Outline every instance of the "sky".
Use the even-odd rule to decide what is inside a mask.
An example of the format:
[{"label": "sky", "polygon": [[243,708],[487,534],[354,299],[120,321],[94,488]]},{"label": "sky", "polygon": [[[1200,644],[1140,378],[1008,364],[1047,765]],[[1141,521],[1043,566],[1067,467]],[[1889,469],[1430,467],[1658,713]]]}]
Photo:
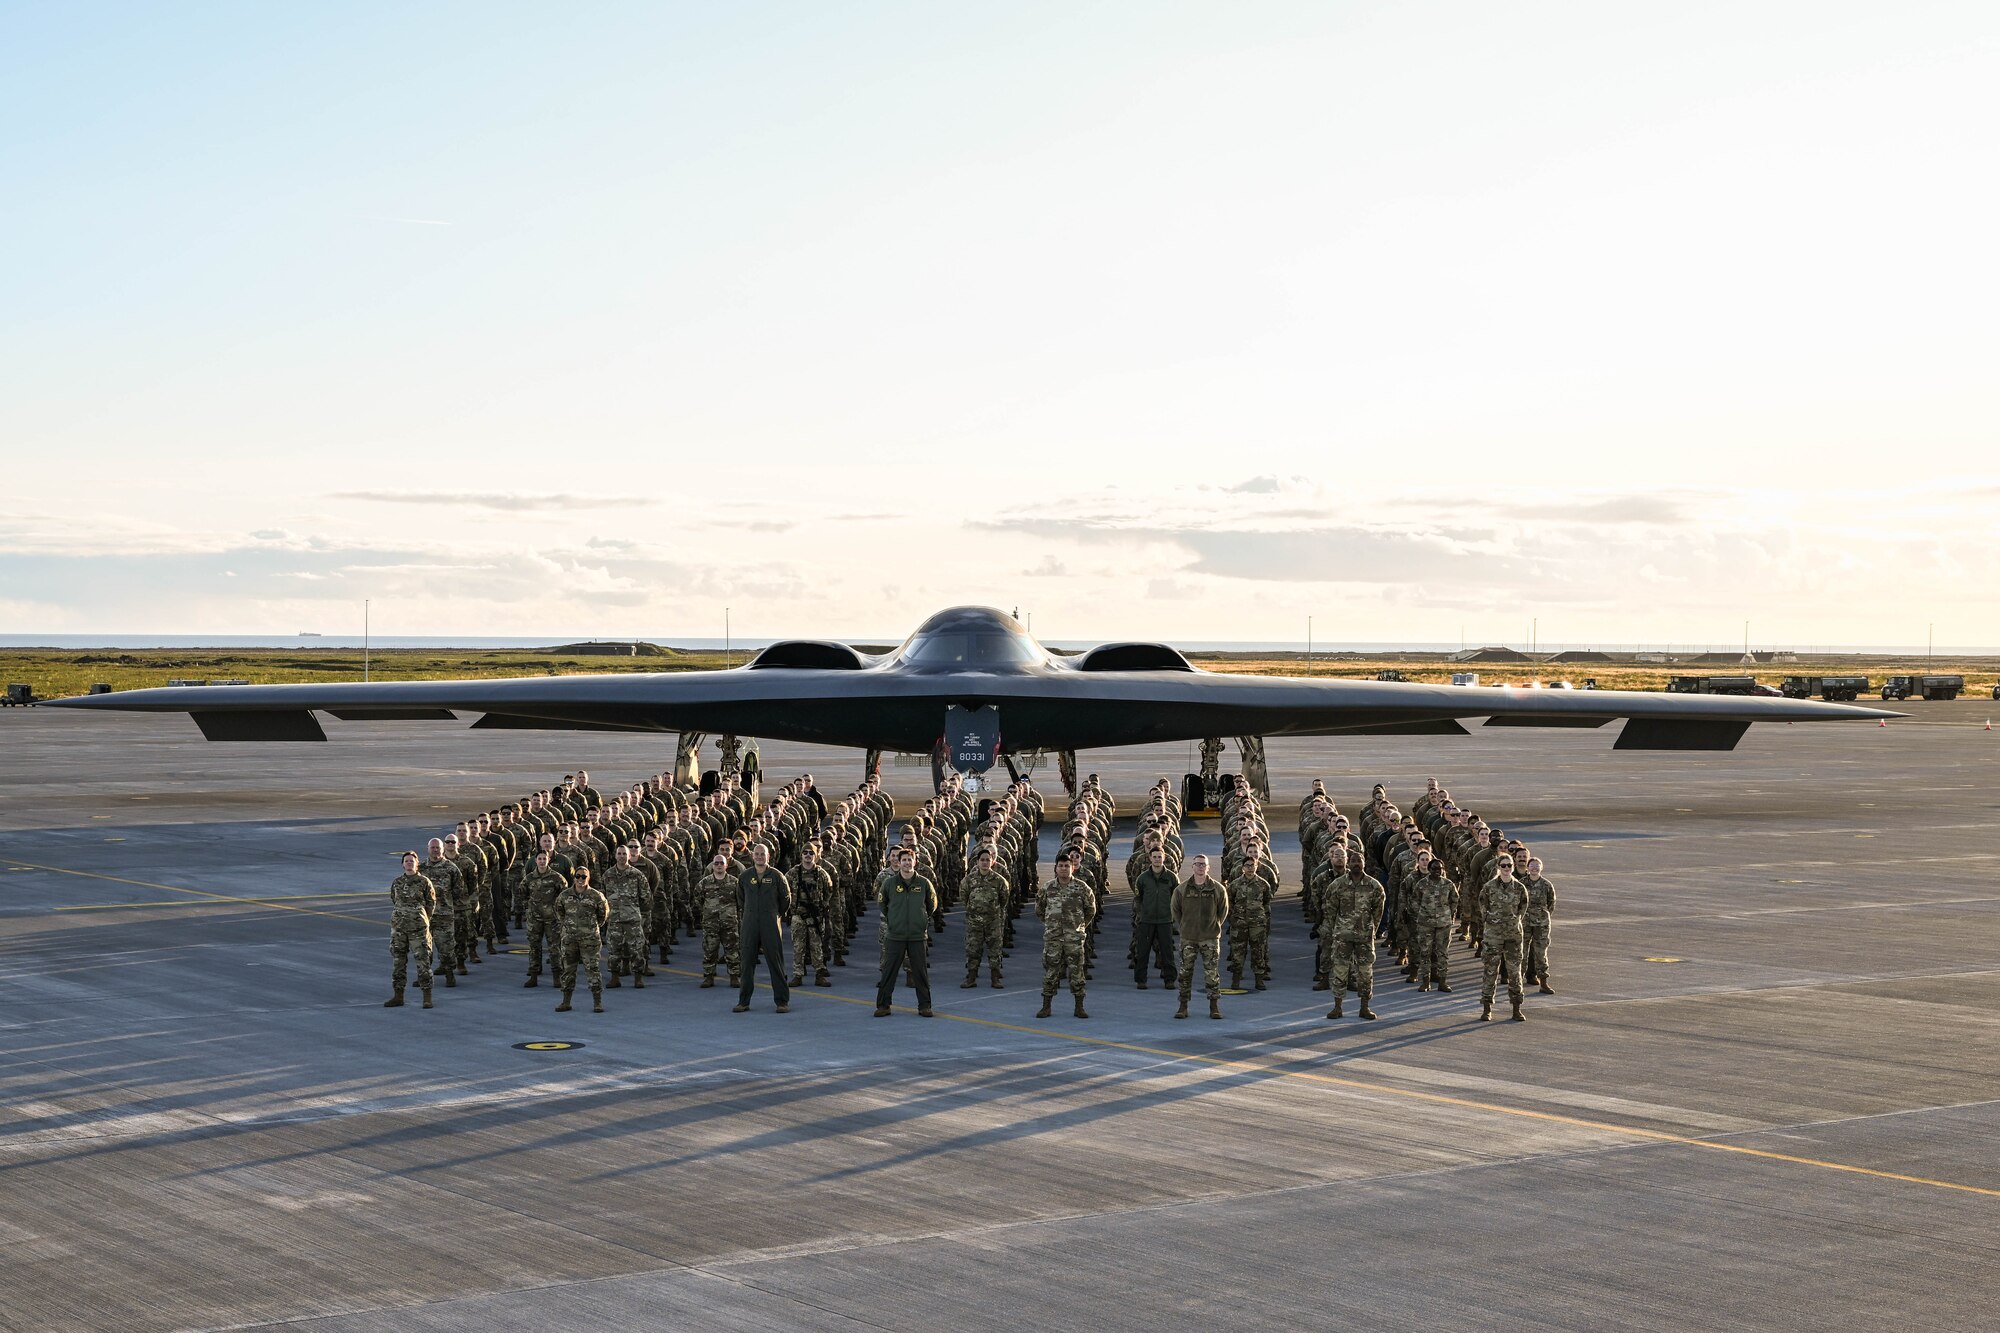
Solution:
[{"label": "sky", "polygon": [[720,635],[835,636],[882,639],[953,603],[1021,607],[1049,639],[1284,640],[1437,642],[1688,643],[1848,644],[2000,644],[2000,171],[2000,7],[1987,3],[1172,3],[670,3],[0,4],[0,633],[354,631],[366,599],[377,634]]}]

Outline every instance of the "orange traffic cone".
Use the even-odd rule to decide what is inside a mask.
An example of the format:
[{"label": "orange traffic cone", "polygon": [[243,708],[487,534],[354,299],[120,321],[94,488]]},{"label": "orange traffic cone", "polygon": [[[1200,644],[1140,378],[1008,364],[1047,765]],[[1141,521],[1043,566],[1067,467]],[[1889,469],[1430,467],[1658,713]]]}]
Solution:
[{"label": "orange traffic cone", "polygon": [[1886,727],[1886,719],[1878,719],[1878,727]]},{"label": "orange traffic cone", "polygon": [[1990,732],[1992,729],[1992,724],[1989,718],[1985,723],[1984,730]]}]

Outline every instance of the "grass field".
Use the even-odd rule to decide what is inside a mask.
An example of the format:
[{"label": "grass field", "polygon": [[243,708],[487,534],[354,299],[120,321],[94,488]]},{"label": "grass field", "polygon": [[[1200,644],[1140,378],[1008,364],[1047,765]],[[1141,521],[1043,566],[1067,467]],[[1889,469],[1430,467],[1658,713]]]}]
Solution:
[{"label": "grass field", "polygon": [[[359,682],[365,674],[361,652],[301,649],[97,651],[0,648],[0,683],[28,683],[38,698],[85,693],[93,683],[106,683],[118,691],[161,686],[174,679],[230,679],[254,683]],[[1680,674],[1737,674],[1740,669],[1726,666],[1573,664],[1462,665],[1428,654],[1386,654],[1365,659],[1286,655],[1196,654],[1193,659],[1205,670],[1248,674],[1369,678],[1393,668],[1414,681],[1444,683],[1458,670],[1478,670],[1485,685],[1568,679],[1579,686],[1592,676],[1602,688],[1663,689],[1669,677]],[[653,656],[623,657],[516,650],[404,649],[372,652],[366,673],[370,680],[410,680],[719,669],[726,664],[722,652],[678,651]],[[2000,669],[2000,662],[1990,658],[1939,660],[1929,667],[1921,657],[1862,660],[1844,658],[1804,659],[1757,668],[1753,674],[1770,685],[1791,674],[1865,674],[1877,685],[1884,675],[1931,671],[1965,675],[1968,694],[1988,694]],[[729,659],[740,665],[746,654],[739,652]]]}]

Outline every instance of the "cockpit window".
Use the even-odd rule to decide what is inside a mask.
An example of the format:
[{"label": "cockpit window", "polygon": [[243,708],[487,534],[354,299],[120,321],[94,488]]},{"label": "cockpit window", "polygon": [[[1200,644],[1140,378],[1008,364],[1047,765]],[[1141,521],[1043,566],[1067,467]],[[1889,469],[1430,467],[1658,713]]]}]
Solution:
[{"label": "cockpit window", "polygon": [[956,666],[969,667],[1030,664],[1040,659],[1032,643],[1018,636],[995,632],[963,632],[942,631],[914,636],[901,655],[904,662],[928,666]]}]

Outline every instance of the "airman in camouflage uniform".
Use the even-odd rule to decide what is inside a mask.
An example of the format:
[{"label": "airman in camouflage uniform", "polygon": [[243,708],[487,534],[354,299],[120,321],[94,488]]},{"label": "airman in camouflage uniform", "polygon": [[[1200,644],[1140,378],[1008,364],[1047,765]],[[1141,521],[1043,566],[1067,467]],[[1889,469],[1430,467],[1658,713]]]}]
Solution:
[{"label": "airman in camouflage uniform", "polygon": [[737,882],[739,872],[731,869],[728,856],[718,849],[710,862],[710,871],[696,885],[694,893],[702,929],[703,967],[702,988],[714,988],[718,963],[726,964],[729,986],[739,987]]},{"label": "airman in camouflage uniform", "polygon": [[974,856],[974,868],[962,880],[965,912],[966,977],[960,988],[977,988],[981,959],[989,960],[992,988],[1002,988],[1002,942],[1012,887],[1008,877],[996,868],[998,857],[993,845],[979,847]]},{"label": "airman in camouflage uniform", "polygon": [[1484,944],[1481,1022],[1490,1020],[1497,979],[1503,971],[1509,988],[1513,1021],[1524,1021],[1522,980],[1522,943],[1528,898],[1524,883],[1513,875],[1512,857],[1503,853],[1493,859],[1494,874],[1481,888],[1480,905]]},{"label": "airman in camouflage uniform", "polygon": [[1523,882],[1528,896],[1524,920],[1524,952],[1527,983],[1538,984],[1541,994],[1555,994],[1549,983],[1548,952],[1553,916],[1556,905],[1556,892],[1552,883],[1542,875],[1542,863],[1539,858],[1529,857]]},{"label": "airman in camouflage uniform", "polygon": [[545,851],[538,853],[523,887],[524,905],[523,910],[530,964],[525,988],[538,987],[546,947],[551,971],[559,973],[559,942],[555,932],[557,898],[568,888],[564,875],[555,868],[550,854]]},{"label": "airman in camouflage uniform", "polygon": [[801,848],[797,865],[788,876],[792,889],[793,985],[802,985],[809,971],[816,986],[832,986],[830,973],[832,904],[835,891],[832,877],[821,863],[816,844],[808,842]]},{"label": "airman in camouflage uniform", "polygon": [[383,1007],[400,1007],[404,1004],[408,959],[414,951],[417,963],[417,984],[423,995],[423,1008],[432,1008],[432,984],[430,915],[436,904],[436,894],[432,882],[418,871],[419,858],[413,850],[402,856],[402,873],[393,881],[389,891],[392,903],[391,943],[393,995]]},{"label": "airman in camouflage uniform", "polygon": [[1277,875],[1274,865],[1263,856],[1261,841],[1254,836],[1245,839],[1242,859],[1226,885],[1231,906],[1229,928],[1232,987],[1239,987],[1246,962],[1251,970],[1255,990],[1265,990],[1271,974],[1269,958],[1270,905],[1277,886]]},{"label": "airman in camouflage uniform", "polygon": [[467,974],[457,940],[458,904],[462,894],[457,868],[445,854],[443,839],[432,838],[428,844],[429,858],[422,867],[422,873],[432,884],[436,892],[436,907],[430,916],[430,931],[438,957],[437,968],[444,973],[447,987],[456,987],[456,976]]},{"label": "airman in camouflage uniform", "polygon": [[1044,924],[1044,952],[1043,1003],[1036,1017],[1051,1017],[1052,1000],[1066,974],[1074,1000],[1074,1013],[1077,1018],[1088,1018],[1084,1005],[1086,983],[1086,946],[1088,930],[1095,913],[1095,899],[1090,886],[1074,875],[1079,856],[1073,854],[1057,859],[1054,879],[1040,894],[1037,911]]},{"label": "airman in camouflage uniform", "polygon": [[561,1013],[569,1010],[579,968],[588,965],[594,1012],[603,1012],[601,956],[602,932],[610,917],[610,906],[603,895],[590,887],[588,870],[580,868],[573,875],[570,888],[558,897],[556,910],[560,944],[558,979],[562,989],[562,998],[556,1010]]},{"label": "airman in camouflage uniform", "polygon": [[1460,895],[1456,886],[1445,874],[1442,861],[1427,856],[1409,887],[1413,918],[1412,956],[1420,991],[1429,991],[1434,982],[1440,992],[1449,993],[1448,964],[1451,929]]},{"label": "airman in camouflage uniform", "polygon": [[1375,938],[1387,895],[1378,880],[1350,865],[1344,853],[1337,851],[1333,858],[1334,878],[1328,882],[1322,901],[1322,930],[1333,934],[1333,950],[1330,981],[1336,997],[1328,1019],[1341,1018],[1346,990],[1353,987],[1360,999],[1360,1018],[1372,1020],[1377,1016],[1371,1007]]},{"label": "airman in camouflage uniform", "polygon": [[1172,922],[1179,935],[1178,984],[1179,1007],[1174,1017],[1186,1019],[1196,961],[1202,964],[1212,1018],[1220,1020],[1220,953],[1222,932],[1230,910],[1229,894],[1221,882],[1209,877],[1209,860],[1204,854],[1193,857],[1191,878],[1176,889],[1171,901]]},{"label": "airman in camouflage uniform", "polygon": [[621,976],[630,973],[636,988],[644,988],[643,968],[646,962],[646,944],[644,915],[650,896],[650,888],[642,874],[632,866],[629,848],[620,845],[615,852],[614,865],[604,876],[602,894],[609,906],[607,949],[610,976],[607,984],[615,989],[622,985]]}]

